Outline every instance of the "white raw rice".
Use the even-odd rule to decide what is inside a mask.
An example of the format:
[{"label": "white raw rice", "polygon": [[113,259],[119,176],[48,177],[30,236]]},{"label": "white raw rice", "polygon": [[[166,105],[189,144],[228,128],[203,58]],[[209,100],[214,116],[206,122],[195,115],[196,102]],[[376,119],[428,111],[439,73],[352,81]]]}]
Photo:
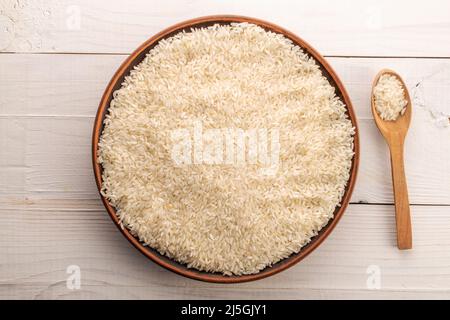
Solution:
[{"label": "white raw rice", "polygon": [[375,108],[380,116],[383,120],[394,121],[401,115],[403,115],[406,110],[407,101],[405,98],[405,94],[403,86],[399,79],[396,76],[388,74],[383,74],[379,79],[374,89],[375,104]]},{"label": "white raw rice", "polygon": [[[353,152],[353,127],[346,114],[346,108],[313,59],[282,35],[266,31],[255,25],[244,23],[195,29],[160,42],[126,78],[121,88],[114,93],[100,141],[98,162],[103,166],[103,194],[116,209],[122,223],[145,244],[165,255],[198,270],[238,275],[255,273],[297,252],[328,223],[341,200],[349,177]],[[205,128],[279,128],[280,164],[276,175],[264,176],[259,173],[260,164],[237,167],[232,165],[196,165],[176,166],[171,158],[171,131],[180,128],[192,128],[194,122],[201,120]]]}]

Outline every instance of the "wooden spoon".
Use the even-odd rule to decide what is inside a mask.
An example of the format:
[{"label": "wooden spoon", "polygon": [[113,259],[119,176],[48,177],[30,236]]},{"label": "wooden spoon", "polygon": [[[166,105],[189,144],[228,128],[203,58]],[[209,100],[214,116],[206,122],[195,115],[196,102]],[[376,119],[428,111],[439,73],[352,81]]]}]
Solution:
[{"label": "wooden spoon", "polygon": [[[376,76],[372,85],[371,106],[374,119],[381,133],[384,137],[388,145],[390,150],[395,205],[397,236],[397,244],[399,249],[403,250],[412,248],[412,232],[408,194],[404,166],[404,159],[403,155],[405,138],[411,121],[411,100],[406,85],[399,75],[393,71],[388,69],[382,69]],[[374,89],[379,79],[384,74],[389,74],[397,77],[402,84],[407,102],[405,113],[401,115],[394,121],[386,121],[381,118],[376,110],[375,106]]]}]

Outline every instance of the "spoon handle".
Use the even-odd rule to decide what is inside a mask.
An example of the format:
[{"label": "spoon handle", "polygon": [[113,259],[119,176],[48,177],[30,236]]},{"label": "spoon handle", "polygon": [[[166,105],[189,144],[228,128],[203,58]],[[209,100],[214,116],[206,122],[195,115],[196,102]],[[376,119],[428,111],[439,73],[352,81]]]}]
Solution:
[{"label": "spoon handle", "polygon": [[390,147],[392,174],[396,217],[397,239],[398,248],[401,250],[412,248],[412,233],[410,211],[408,194],[407,185],[404,167],[403,149],[403,139],[396,138],[391,140]]}]

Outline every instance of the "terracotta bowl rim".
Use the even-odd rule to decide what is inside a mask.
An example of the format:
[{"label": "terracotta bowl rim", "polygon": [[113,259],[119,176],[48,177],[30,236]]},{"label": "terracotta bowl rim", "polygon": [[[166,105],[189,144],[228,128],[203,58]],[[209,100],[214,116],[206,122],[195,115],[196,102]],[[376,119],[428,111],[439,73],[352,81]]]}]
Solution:
[{"label": "terracotta bowl rim", "polygon": [[[92,139],[92,161],[96,183],[103,203],[109,215],[122,234],[144,255],[164,268],[189,278],[203,281],[221,283],[234,283],[258,280],[278,273],[294,265],[303,259],[319,246],[329,235],[338,223],[348,205],[355,185],[359,162],[360,153],[359,146],[359,134],[356,117],[350,98],[341,81],[333,69],[324,58],[310,45],[305,41],[289,31],[269,22],[250,17],[231,15],[213,15],[187,20],[174,25],[158,33],[147,40],[128,56],[115,73],[106,88],[100,102],[94,123]],[[258,25],[267,30],[282,34],[291,40],[316,60],[322,71],[336,90],[337,95],[342,99],[347,108],[347,113],[355,129],[354,142],[354,155],[349,179],[341,203],[336,209],[334,216],[320,231],[318,235],[312,238],[309,244],[305,246],[298,252],[255,274],[236,276],[227,276],[217,273],[204,272],[188,268],[184,265],[161,255],[155,250],[144,245],[125,228],[121,227],[115,210],[100,192],[102,180],[102,167],[97,162],[98,143],[103,127],[103,120],[108,111],[113,92],[119,88],[124,77],[128,74],[132,67],[141,62],[147,52],[160,40],[171,36],[182,30],[188,30],[192,27],[202,27],[217,23],[228,24],[233,22],[246,22]]]}]

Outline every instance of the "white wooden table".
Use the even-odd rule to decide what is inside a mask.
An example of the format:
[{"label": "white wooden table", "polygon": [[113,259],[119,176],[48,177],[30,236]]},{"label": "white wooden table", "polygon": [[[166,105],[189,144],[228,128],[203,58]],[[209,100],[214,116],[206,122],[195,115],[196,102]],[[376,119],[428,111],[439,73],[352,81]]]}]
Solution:
[{"label": "white wooden table", "polygon": [[[234,0],[94,1],[0,0],[0,226],[0,298],[58,299],[75,298],[267,298],[450,298],[450,122],[450,5],[449,1],[352,1],[240,1]],[[90,141],[94,115],[103,90],[116,68],[135,47],[160,30],[182,20],[204,15],[226,13],[252,16],[276,23],[294,32],[309,42],[325,55],[341,77],[351,96],[359,120],[361,139],[361,162],[358,180],[351,204],[334,232],[317,250],[296,266],[275,276],[255,282],[236,285],[208,284],[184,278],[159,267],[136,251],[116,229],[101,204],[94,182],[91,166]],[[406,146],[406,168],[409,185],[414,237],[414,250],[397,251],[388,150],[372,119],[369,107],[370,82],[380,68],[391,67],[404,77],[414,98],[413,118]],[[79,290],[66,280],[79,266],[81,281]]]}]

